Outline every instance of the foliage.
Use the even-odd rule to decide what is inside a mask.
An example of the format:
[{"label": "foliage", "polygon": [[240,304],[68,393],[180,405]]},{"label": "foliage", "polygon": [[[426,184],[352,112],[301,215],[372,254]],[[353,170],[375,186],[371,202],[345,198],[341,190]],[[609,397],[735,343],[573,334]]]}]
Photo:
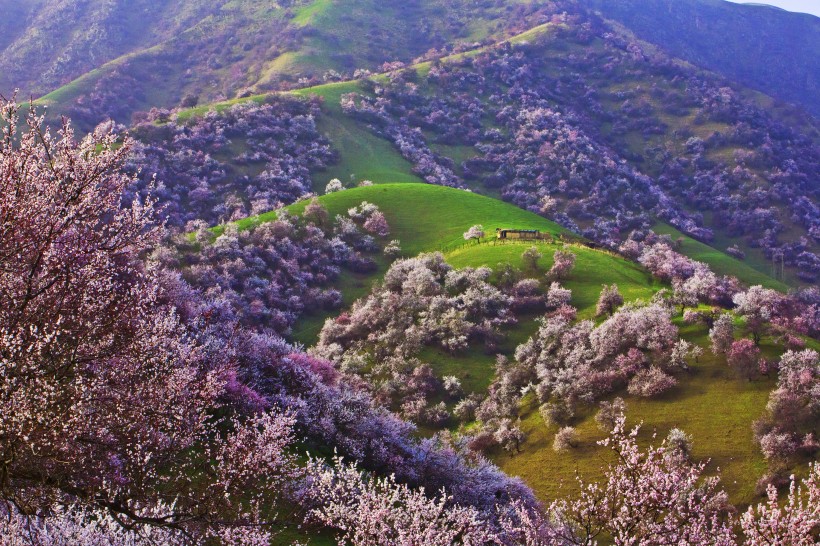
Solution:
[{"label": "foliage", "polygon": [[[153,224],[153,202],[120,208],[122,194],[132,179],[118,172],[133,144],[127,140],[118,148],[116,135],[97,132],[76,143],[67,121],[56,139],[44,130],[32,112],[21,122],[14,102],[2,106],[4,132],[0,150],[0,215],[4,220],[0,237],[0,293],[4,294],[0,312],[0,367],[3,373],[1,443],[3,465],[0,493],[11,518],[39,518],[69,506],[99,514],[132,529],[156,525],[182,540],[231,535],[238,541],[268,534],[265,522],[298,473],[286,448],[292,441],[293,416],[280,412],[254,414],[231,423],[213,415],[216,409],[226,416],[241,408],[230,400],[233,392],[254,392],[236,381],[232,363],[208,346],[180,320],[158,271],[145,268],[139,256],[158,241],[159,230]],[[41,532],[68,533],[78,513],[68,512],[63,521],[39,527]],[[263,473],[268,488],[247,489]]]},{"label": "foliage", "polygon": [[488,283],[491,272],[488,268],[454,270],[444,262],[442,254],[425,254],[416,258],[400,260],[393,263],[385,275],[383,285],[365,299],[357,301],[349,312],[326,322],[314,352],[330,359],[345,373],[367,375],[378,399],[395,408],[401,407],[404,415],[418,422],[432,422],[447,418],[440,412],[428,407],[427,401],[442,388],[440,380],[434,377],[429,366],[415,359],[425,346],[437,346],[450,353],[462,353],[472,341],[480,340],[489,345],[494,345],[500,336],[499,327],[516,321],[511,311],[512,298]]},{"label": "foliage", "polygon": [[485,236],[484,226],[477,224],[472,226],[465,232],[463,236],[465,240],[477,239],[479,242]]},{"label": "foliage", "polygon": [[615,310],[624,303],[623,297],[620,293],[616,284],[610,286],[604,285],[602,288],[601,293],[596,308],[596,315],[601,316],[607,314],[611,317]]},{"label": "foliage", "polygon": [[616,462],[606,467],[603,483],[581,483],[581,493],[573,499],[557,501],[550,506],[550,511],[558,521],[558,529],[567,528],[566,535],[562,537],[568,544],[588,544],[604,534],[611,536],[615,544],[630,544],[638,542],[642,544],[735,544],[731,527],[721,518],[728,504],[725,493],[719,490],[717,478],[703,478],[704,463],[692,464],[682,458],[676,449],[665,444],[641,451],[636,442],[637,428],[630,432],[625,430],[624,420],[621,416],[607,441],[601,442],[614,453]]},{"label": "foliage", "polygon": [[310,511],[308,518],[340,530],[339,544],[350,543],[365,546],[376,546],[388,544],[417,544],[449,546],[453,544],[478,545],[486,543],[492,535],[476,509],[447,505],[452,499],[445,496],[430,499],[422,489],[414,490],[396,482],[394,478],[366,477],[354,466],[335,458],[332,467],[314,459],[309,464],[310,479],[307,493],[311,503],[319,505]]},{"label": "foliage", "polygon": [[150,119],[134,128],[134,136],[139,141],[130,168],[140,173],[140,181],[133,185],[132,191],[143,196],[150,191],[162,206],[162,212],[169,224],[177,228],[185,228],[190,221],[201,220],[212,225],[266,212],[296,200],[312,190],[311,172],[323,168],[336,159],[330,144],[317,130],[316,119],[319,114],[318,102],[276,96],[263,104],[249,103],[233,106],[220,112],[212,110],[185,123],[167,119],[159,126]]}]

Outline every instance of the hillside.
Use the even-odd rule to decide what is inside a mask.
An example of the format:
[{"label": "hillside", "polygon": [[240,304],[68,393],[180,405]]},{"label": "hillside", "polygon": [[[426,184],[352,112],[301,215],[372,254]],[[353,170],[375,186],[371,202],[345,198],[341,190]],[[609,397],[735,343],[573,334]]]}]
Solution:
[{"label": "hillside", "polygon": [[[517,46],[502,45],[473,55],[448,58],[433,66],[420,64],[415,73],[405,72],[351,86],[334,88],[327,103],[342,95],[343,111],[394,143],[413,164],[414,172],[432,183],[474,188],[538,212],[548,201],[550,218],[605,245],[615,246],[617,239],[642,224],[652,226],[658,219],[722,251],[730,249],[760,271],[771,274],[774,257],[781,261],[777,274],[791,284],[814,283],[820,268],[817,252],[817,186],[809,182],[817,175],[817,127],[807,118],[784,118],[763,99],[749,90],[726,87],[726,82],[662,56],[650,46],[613,33],[606,22],[592,20],[599,38],[593,40],[581,27],[553,25]],[[503,95],[512,77],[521,93]],[[591,160],[596,172],[587,167],[578,175],[575,164]],[[510,62],[517,66],[521,75],[511,76]],[[303,91],[321,95],[324,88]],[[339,116],[334,104],[327,112]],[[546,153],[550,169],[542,164]]]},{"label": "hillside", "polygon": [[[578,308],[580,318],[594,318],[595,306],[602,284],[616,283],[627,302],[651,297],[664,286],[636,264],[609,253],[577,245],[535,243],[543,258],[534,272],[522,261],[522,252],[534,244],[528,242],[500,244],[491,237],[483,244],[462,241],[461,233],[477,222],[492,232],[492,226],[511,226],[561,234],[565,230],[541,217],[497,200],[460,190],[430,185],[405,183],[353,188],[318,198],[331,215],[344,214],[363,200],[377,205],[390,222],[391,232],[386,239],[401,239],[403,255],[410,257],[422,252],[443,251],[446,262],[455,268],[511,266],[526,278],[541,279],[552,264],[554,250],[569,248],[577,257],[575,268],[563,284],[572,291],[572,305]],[[768,395],[775,383],[766,377],[751,383],[741,382],[722,357],[709,353],[708,329],[703,324],[685,325],[678,316],[682,337],[706,350],[669,394],[649,400],[619,392],[626,400],[630,423],[644,422],[643,443],[649,443],[653,434],[664,435],[672,428],[681,427],[694,437],[694,456],[710,460],[709,473],[719,468],[732,501],[743,505],[755,499],[754,483],[748,476],[762,476],[767,466],[752,438],[751,422],[764,411]],[[605,453],[594,443],[605,436],[597,428],[591,407],[581,411],[575,421],[582,445],[568,453],[556,453],[551,446],[557,425],[545,425],[534,400],[526,398],[522,407],[522,428],[528,439],[513,456],[499,449],[490,453],[505,471],[523,478],[545,501],[575,492],[575,472],[589,479],[598,477],[598,466]],[[504,339],[492,355],[475,345],[456,354],[432,347],[425,348],[418,357],[429,363],[436,376],[451,375],[459,379],[466,392],[484,393],[495,377],[495,353],[512,358],[516,347],[537,331],[536,315],[523,314],[517,324],[502,328]],[[376,275],[360,275],[344,272],[340,281],[347,309],[355,300],[366,297],[389,264],[380,260]],[[295,327],[295,339],[312,346],[325,319],[338,315],[338,311],[309,316]],[[700,248],[700,257],[735,272],[744,272],[744,266],[726,255],[711,256]],[[250,229],[274,218],[273,213],[238,222],[241,229]],[[775,356],[781,350],[772,339],[763,344],[764,353]],[[299,215],[307,203],[300,202],[287,209]],[[763,279],[754,270],[748,269],[752,280]],[[713,409],[718,406],[725,408],[717,417]],[[421,427],[427,434],[435,429]]]},{"label": "hillside", "polygon": [[[290,0],[276,4],[254,0],[207,2],[196,0],[149,2],[116,1],[94,6],[84,0],[37,1],[3,0],[1,7],[12,22],[0,42],[0,92],[8,95],[17,88],[23,97],[39,97],[57,114],[71,114],[86,131],[108,116],[127,125],[135,112],[224,99],[246,94],[318,83],[325,77],[352,76],[357,69],[376,71],[386,62],[409,62],[421,56],[431,58],[470,47],[477,42],[490,42],[549,20],[551,12],[581,12],[590,5],[571,0],[561,2],[510,0],[501,3],[458,1],[380,2],[377,9],[372,0]],[[797,103],[816,113],[818,19],[718,1],[692,0],[667,9],[663,1],[637,4],[631,1],[592,3],[607,17],[621,22],[631,31],[676,56],[789,102]]]},{"label": "hillside", "polygon": [[[752,267],[792,285],[814,284],[820,274],[817,197],[818,129],[814,120],[765,96],[667,56],[647,42],[640,42],[626,27],[584,12],[574,3],[519,6],[487,6],[472,12],[460,4],[452,8],[456,22],[445,31],[432,24],[422,35],[443,47],[428,54],[436,60],[415,65],[415,77],[396,69],[373,78],[300,88],[293,95],[321,97],[324,115],[313,115],[316,127],[342,160],[310,159],[311,182],[300,172],[298,185],[319,190],[333,177],[345,181],[374,179],[422,181],[467,188],[497,196],[535,212],[550,206],[549,216],[565,226],[613,249],[631,232],[662,222],[719,250],[747,260]],[[84,130],[106,115],[127,123],[133,112],[157,105],[187,104],[238,94],[189,91],[204,78],[225,78],[244,94],[318,81],[307,79],[261,83],[264,74],[303,70],[313,57],[331,61],[348,48],[356,58],[367,59],[374,39],[360,44],[362,33],[352,29],[364,0],[358,0],[342,15],[334,2],[302,3],[261,12],[251,3],[236,3],[167,41],[111,61],[112,66],[144,67],[147,71],[121,79],[108,77],[110,67],[97,69],[39,100],[53,115],[67,111]],[[191,70],[198,58],[185,57],[186,66],[155,71],[151,54],[172,63],[181,56],[171,50],[207,33],[213,46],[240,27],[233,60],[215,69]],[[398,4],[371,21],[374,31],[389,27],[396,52],[409,48],[404,38],[436,18],[437,5],[424,3],[413,7]],[[187,221],[198,217],[210,222],[235,219],[299,196],[296,189],[266,193],[253,201],[240,193],[244,208],[231,205],[219,216],[187,210]],[[253,34],[263,30],[272,41],[280,31],[294,40],[277,42],[292,59],[272,72],[263,66],[262,43]],[[457,36],[484,39],[489,45],[450,55]],[[170,116],[167,112],[157,111],[137,117],[139,127]],[[232,174],[259,179],[256,168],[228,169]],[[182,122],[209,109],[207,105],[179,113]],[[508,41],[492,42],[513,29],[529,29]],[[388,151],[385,140],[400,148],[402,158]],[[543,146],[545,137],[561,144],[549,151]],[[514,75],[507,72],[511,59],[523,72]],[[578,170],[577,163],[589,159],[595,168]],[[233,148],[240,157],[247,145],[238,141]],[[546,170],[538,154],[548,154],[550,167]],[[421,46],[403,61],[428,51]],[[219,162],[229,154],[212,152]],[[583,154],[580,141],[594,152]],[[511,146],[523,137],[527,146]],[[520,110],[517,120],[506,112]],[[196,56],[208,53],[200,44]],[[252,48],[239,47],[247,38]],[[380,63],[365,61],[373,69]]]},{"label": "hillside", "polygon": [[[491,239],[497,227],[513,227],[517,229],[534,229],[557,235],[564,234],[572,237],[571,232],[547,219],[504,202],[474,193],[445,187],[415,183],[392,183],[376,178],[374,186],[353,188],[319,197],[319,201],[328,211],[332,218],[365,201],[376,204],[384,213],[392,230],[388,238],[401,241],[402,255],[410,257],[425,252],[443,251],[448,261],[458,267],[487,265],[491,267],[502,261],[520,265],[522,248],[518,245],[478,245],[464,241],[462,236],[472,225],[482,224]],[[610,254],[579,247],[581,264],[584,272],[568,286],[582,289],[576,291],[574,303],[587,315],[593,310],[601,284],[617,282],[626,293],[637,298],[652,295],[646,290],[654,285],[640,267],[622,258],[614,258]],[[730,273],[748,285],[761,284],[783,290],[787,287],[732,257],[692,240],[680,250],[693,258],[704,262],[722,274]],[[346,306],[365,294],[377,277],[343,272],[339,284]],[[325,319],[331,312],[305,318],[294,327],[295,339],[306,344],[311,344]],[[240,229],[248,229],[275,219],[278,213],[274,211],[235,222]],[[308,203],[303,201],[287,207],[290,212],[300,214]],[[379,270],[382,275],[387,265],[380,260]],[[212,229],[217,234],[223,233],[224,225]]]},{"label": "hillside", "polygon": [[[816,45],[800,41],[817,33],[813,22],[778,10],[706,0],[141,0],[0,0],[0,259],[0,416],[0,512],[0,545],[86,544],[435,546],[612,544],[753,546],[817,543],[820,532],[820,121],[812,113]],[[743,49],[750,36],[772,47]]]},{"label": "hillside", "polygon": [[[414,183],[385,183],[367,187],[354,188],[320,197],[319,202],[327,208],[332,217],[338,214],[344,215],[348,209],[365,201],[375,204],[384,212],[391,229],[389,239],[398,239],[401,243],[402,255],[410,257],[425,252],[441,251],[454,256],[472,244],[464,241],[463,234],[473,225],[481,223],[492,237],[496,227],[513,227],[517,229],[535,229],[554,234],[568,233],[565,229],[543,218],[508,204],[480,195],[450,188]],[[349,305],[369,291],[370,287],[386,269],[387,264],[380,260],[377,276],[343,272],[340,285],[345,304]],[[294,327],[295,339],[308,345],[313,343],[324,321],[331,312],[307,317]],[[238,222],[240,227],[248,227],[275,217],[274,213]],[[297,214],[304,210],[306,203],[302,202],[291,206],[287,209]],[[479,248],[491,254],[496,250],[481,244]],[[488,260],[489,265],[496,265],[494,261]]]},{"label": "hillside", "polygon": [[377,70],[384,62],[409,61],[434,49],[449,49],[504,33],[509,24],[502,18],[519,3],[515,1],[502,8],[490,5],[477,7],[466,1],[448,2],[429,0],[410,4],[393,0],[376,4],[371,0],[291,0],[279,3],[256,0],[206,2],[191,0],[180,2],[128,2],[121,0],[90,9],[84,0],[70,0],[36,4],[26,13],[21,0],[4,0],[7,7],[21,13],[24,24],[7,36],[8,44],[0,52],[0,92],[8,94],[17,87],[23,96],[41,97],[40,104],[49,106],[55,115],[70,114],[86,131],[108,117],[128,125],[134,112],[214,101],[251,93],[296,86],[297,81],[319,83],[326,77],[352,76],[356,69]]},{"label": "hillside", "polygon": [[[589,132],[587,136],[606,147],[611,147],[623,154],[639,173],[644,171],[668,180],[668,189],[683,206],[679,210],[685,215],[699,216],[697,208],[690,205],[693,193],[677,186],[681,166],[688,162],[687,176],[698,184],[696,191],[713,192],[700,181],[723,177],[733,162],[736,166],[734,172],[740,172],[741,165],[752,167],[752,163],[740,158],[749,152],[745,146],[722,142],[696,155],[688,151],[693,133],[702,139],[715,139],[719,131],[727,131],[732,127],[724,122],[706,123],[698,118],[698,108],[664,111],[651,94],[621,102],[623,86],[661,86],[662,76],[642,73],[630,75],[616,85],[597,80],[600,89],[610,89],[608,96],[593,107],[607,109],[605,114],[584,111],[587,106],[568,103],[565,110],[570,115],[593,115],[570,120],[571,124]],[[394,138],[369,120],[343,111],[339,104],[343,96],[352,92],[368,97],[374,84],[362,81],[328,84],[292,92],[299,97],[317,97],[323,100],[321,115],[316,116],[317,129],[326,137],[338,154],[337,161],[312,173],[313,190],[321,193],[329,179],[339,178],[349,185],[365,180],[377,182],[418,181],[423,176],[418,169],[418,161],[395,147]],[[744,220],[751,211],[739,212],[737,226],[728,226],[732,231],[711,222],[704,225],[714,230],[714,241],[692,241],[682,246],[685,254],[710,264],[720,273],[732,272],[748,285],[762,283],[781,289],[786,287],[770,279],[777,275],[790,284],[800,284],[793,268],[774,267],[769,259],[771,250],[760,246],[753,233],[762,227]],[[498,196],[507,191],[505,198],[522,206],[537,207],[531,194],[503,189],[511,167],[503,164],[489,185],[486,177],[464,177],[463,166],[481,157],[475,146],[437,133],[441,128],[425,126],[420,150],[427,146],[431,155],[426,157],[452,171],[458,183],[482,193]],[[547,33],[533,52],[548,51],[546,64],[536,66],[546,74],[567,69],[562,41]],[[738,191],[754,189],[751,196],[770,186],[777,169],[769,171],[761,163],[754,167],[752,184],[742,183],[731,199],[745,199],[748,194]],[[640,100],[643,118],[634,122],[634,113],[627,119],[615,119],[622,106]],[[607,236],[590,229],[589,213],[576,216],[580,225],[574,228],[592,238]],[[438,100],[437,94],[448,89],[428,80],[423,97],[427,100]],[[186,123],[205,113],[208,106],[180,112],[179,119]],[[735,244],[745,252],[745,263],[727,256],[724,251]],[[793,221],[784,208],[770,221],[781,222],[787,226]],[[453,71],[468,73],[457,58],[446,61]],[[681,237],[680,231],[659,224],[656,231]],[[645,154],[658,154],[656,146],[671,146],[665,157]],[[665,92],[671,98],[682,92],[679,88],[667,87]],[[678,226],[695,225],[685,216],[666,220],[685,221]],[[430,65],[418,66],[420,78],[429,72]],[[796,225],[783,233],[790,237],[802,228]],[[603,132],[595,129],[596,117],[603,118]],[[593,209],[595,216],[613,217],[615,213],[601,214],[601,208]],[[641,176],[633,171],[634,184],[643,184]],[[217,110],[225,109],[237,101],[216,105]],[[717,220],[707,210],[703,217],[707,221]],[[642,134],[648,125],[653,129],[645,138]],[[739,202],[740,210],[755,205]],[[480,124],[491,127],[486,115]],[[728,180],[724,183],[737,187],[738,181]],[[709,200],[699,196],[698,200],[708,206]],[[806,239],[809,249],[813,244],[810,238]],[[486,105],[488,111],[493,113],[494,107]],[[457,112],[462,106],[452,103]],[[813,164],[804,157],[809,168]],[[810,185],[804,189],[811,195]],[[268,100],[261,96],[253,100]],[[679,163],[669,163],[670,157]],[[535,193],[532,187],[525,191]]]},{"label": "hillside", "polygon": [[590,3],[606,17],[619,21],[641,38],[657,45],[674,56],[722,74],[731,79],[787,102],[801,105],[816,117],[820,116],[820,17],[777,10],[762,4],[734,4],[718,0],[691,0],[686,2],[663,0],[594,0]]}]

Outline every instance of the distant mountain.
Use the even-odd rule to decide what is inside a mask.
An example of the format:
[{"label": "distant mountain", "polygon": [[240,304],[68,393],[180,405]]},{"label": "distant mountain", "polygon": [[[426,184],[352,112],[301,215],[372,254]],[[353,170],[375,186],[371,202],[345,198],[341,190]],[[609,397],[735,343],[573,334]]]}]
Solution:
[{"label": "distant mountain", "polygon": [[465,0],[347,0],[343,2],[323,0],[113,0],[101,3],[90,0],[0,0],[0,11],[14,15],[0,26],[0,92],[7,95],[17,88],[22,96],[43,97],[59,113],[67,113],[87,127],[109,116],[127,124],[133,112],[158,107],[174,107],[186,103],[232,98],[244,93],[266,91],[295,85],[301,77],[318,84],[329,72],[352,76],[356,69],[378,69],[386,61],[410,61],[433,48],[451,47],[492,37],[515,10],[503,4]]},{"label": "distant mountain", "polygon": [[109,0],[0,0],[0,10],[7,15],[0,24],[0,93],[8,95],[18,88],[22,97],[43,97],[55,113],[71,115],[85,130],[108,117],[129,124],[133,112],[232,98],[241,95],[319,83],[329,75],[352,76],[356,69],[378,70],[384,62],[411,61],[433,49],[453,51],[480,41],[491,41],[545,22],[539,12],[558,5],[571,13],[590,7],[675,56],[820,115],[820,18],[717,0],[503,0],[279,0]]},{"label": "distant mountain", "polygon": [[639,37],[660,46],[672,55],[713,71],[782,100],[800,105],[820,118],[820,18],[811,15],[794,13],[760,4],[736,4],[718,0],[588,0],[587,4],[600,11],[605,17],[616,20],[631,30]]}]

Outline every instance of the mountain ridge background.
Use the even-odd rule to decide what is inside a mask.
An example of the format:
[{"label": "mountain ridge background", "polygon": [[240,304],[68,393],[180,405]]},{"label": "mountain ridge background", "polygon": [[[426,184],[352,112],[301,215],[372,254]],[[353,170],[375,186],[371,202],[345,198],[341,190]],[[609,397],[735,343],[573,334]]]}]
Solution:
[{"label": "mountain ridge background", "polygon": [[[378,71],[384,61],[411,61],[433,49],[450,51],[473,47],[477,42],[493,42],[544,22],[538,12],[555,4],[549,1],[415,0],[410,2],[361,0],[288,0],[276,3],[263,0],[180,1],[157,0],[113,1],[101,4],[83,0],[0,0],[0,9],[11,15],[0,24],[0,92],[7,96],[18,88],[22,97],[45,97],[45,101],[62,114],[73,107],[82,109],[107,87],[132,91],[112,114],[117,121],[128,123],[133,112],[154,107],[169,108],[194,101],[209,102],[242,95],[319,83],[329,73],[351,78],[356,69]],[[817,117],[820,113],[820,19],[812,16],[716,0],[586,0],[562,3],[574,9],[594,9],[672,55],[787,102],[799,104]]]}]

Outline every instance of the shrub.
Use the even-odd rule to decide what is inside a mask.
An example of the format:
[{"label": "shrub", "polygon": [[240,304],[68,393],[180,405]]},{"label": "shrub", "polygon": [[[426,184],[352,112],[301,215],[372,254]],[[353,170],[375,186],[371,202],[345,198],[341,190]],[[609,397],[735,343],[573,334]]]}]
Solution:
[{"label": "shrub", "polygon": [[333,179],[325,186],[325,193],[328,194],[341,191],[345,189],[342,183],[339,179]]},{"label": "shrub", "polygon": [[673,377],[665,373],[655,365],[647,369],[639,371],[630,381],[628,387],[628,392],[636,396],[647,397],[655,397],[667,391],[672,388],[677,384],[677,380]]},{"label": "shrub", "polygon": [[614,429],[618,421],[618,418],[626,412],[626,404],[622,398],[618,397],[611,402],[604,401],[599,404],[600,409],[596,415],[595,420],[602,431],[609,433]]},{"label": "shrub", "polygon": [[558,452],[565,451],[578,446],[579,442],[577,431],[574,427],[567,426],[560,429],[555,436],[553,445],[553,449]]}]

